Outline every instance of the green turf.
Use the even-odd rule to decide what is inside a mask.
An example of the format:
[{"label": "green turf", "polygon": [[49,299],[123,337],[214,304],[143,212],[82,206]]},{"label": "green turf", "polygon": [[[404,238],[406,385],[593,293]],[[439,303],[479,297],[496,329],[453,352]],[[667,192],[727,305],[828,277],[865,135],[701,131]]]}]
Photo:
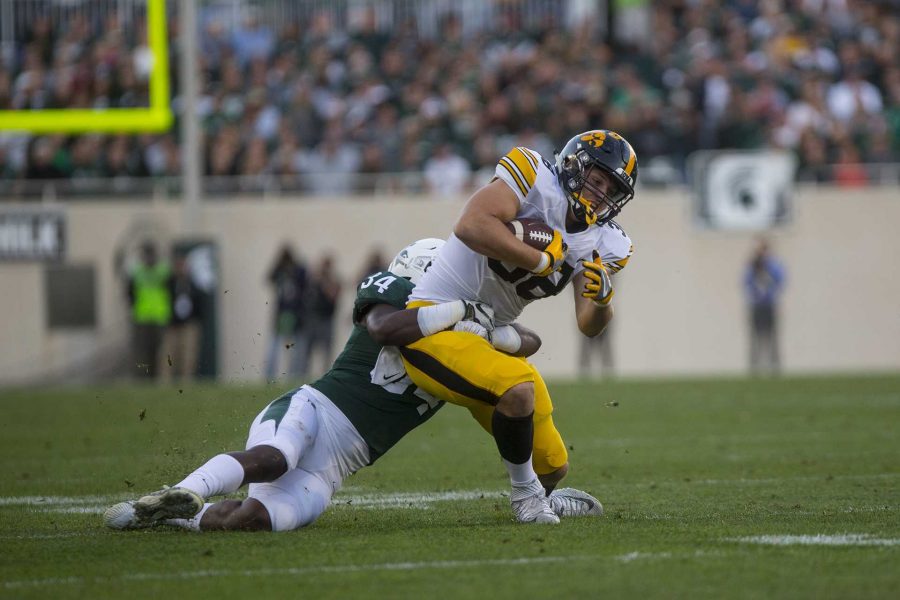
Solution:
[{"label": "green turf", "polygon": [[[312,527],[291,533],[195,533],[165,529],[122,533],[102,529],[98,511],[111,502],[170,484],[219,451],[241,449],[252,416],[281,391],[278,387],[110,388],[0,392],[0,597],[29,598],[95,597],[122,598],[310,597],[438,598],[621,598],[875,598],[898,597],[900,587],[900,376],[761,380],[696,380],[551,384],[557,425],[571,448],[569,485],[589,490],[605,502],[605,517],[565,521],[557,527],[515,525],[503,493],[508,488],[492,442],[460,408],[449,406],[372,467],[351,478],[331,509]],[[868,535],[887,545],[756,545],[733,541],[746,535]],[[465,499],[433,501],[424,507],[411,495],[407,506],[373,509],[360,497],[471,492]],[[50,497],[25,503],[21,497]]]}]

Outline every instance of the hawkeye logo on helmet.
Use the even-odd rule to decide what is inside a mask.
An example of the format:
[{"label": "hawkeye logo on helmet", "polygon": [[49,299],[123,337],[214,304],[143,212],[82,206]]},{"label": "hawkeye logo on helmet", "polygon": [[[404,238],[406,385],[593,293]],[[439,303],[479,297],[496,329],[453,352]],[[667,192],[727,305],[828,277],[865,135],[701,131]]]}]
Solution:
[{"label": "hawkeye logo on helmet", "polygon": [[595,131],[582,135],[579,139],[584,142],[596,148],[602,147],[606,139],[606,133],[602,131]]}]

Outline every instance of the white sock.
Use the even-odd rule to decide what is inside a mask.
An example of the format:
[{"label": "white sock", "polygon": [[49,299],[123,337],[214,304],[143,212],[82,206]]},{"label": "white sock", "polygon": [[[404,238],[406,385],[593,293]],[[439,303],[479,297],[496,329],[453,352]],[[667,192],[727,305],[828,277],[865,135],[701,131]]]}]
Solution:
[{"label": "white sock", "polygon": [[534,470],[532,464],[531,455],[527,462],[520,464],[515,464],[503,459],[501,459],[506,467],[510,477],[511,485],[517,487],[522,487],[530,485],[537,479],[537,475]]},{"label": "white sock", "polygon": [[166,524],[171,525],[194,531],[200,531],[200,522],[205,512],[214,504],[206,503],[200,511],[193,517],[189,519],[168,519],[163,522]]},{"label": "white sock", "polygon": [[183,487],[195,492],[205,499],[213,496],[231,493],[239,489],[244,477],[244,470],[241,464],[232,456],[225,454],[221,454],[212,458],[176,485],[176,487]]}]

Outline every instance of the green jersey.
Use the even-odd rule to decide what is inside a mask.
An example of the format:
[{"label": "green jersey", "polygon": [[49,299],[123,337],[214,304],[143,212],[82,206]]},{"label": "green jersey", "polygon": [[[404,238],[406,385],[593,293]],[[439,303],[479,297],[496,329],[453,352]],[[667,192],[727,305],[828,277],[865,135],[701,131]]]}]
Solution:
[{"label": "green jersey", "polygon": [[444,404],[418,392],[415,385],[389,386],[393,391],[372,382],[372,377],[384,378],[386,383],[391,378],[377,372],[373,375],[382,347],[372,339],[364,323],[366,312],[377,304],[388,304],[403,310],[414,284],[385,270],[369,276],[359,286],[353,310],[354,328],[343,350],[328,373],[310,385],[325,394],[348,418],[369,446],[371,463],[376,460],[411,430],[428,420]]}]

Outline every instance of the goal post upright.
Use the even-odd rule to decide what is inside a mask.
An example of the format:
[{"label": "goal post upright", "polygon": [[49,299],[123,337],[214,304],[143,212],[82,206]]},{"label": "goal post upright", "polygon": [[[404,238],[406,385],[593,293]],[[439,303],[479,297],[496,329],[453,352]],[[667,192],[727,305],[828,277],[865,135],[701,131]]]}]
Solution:
[{"label": "goal post upright", "polygon": [[0,129],[36,133],[138,133],[167,131],[174,122],[169,100],[169,75],[167,29],[165,0],[147,0],[147,21],[148,43],[154,64],[149,79],[149,106],[144,108],[15,110],[0,110]]}]

